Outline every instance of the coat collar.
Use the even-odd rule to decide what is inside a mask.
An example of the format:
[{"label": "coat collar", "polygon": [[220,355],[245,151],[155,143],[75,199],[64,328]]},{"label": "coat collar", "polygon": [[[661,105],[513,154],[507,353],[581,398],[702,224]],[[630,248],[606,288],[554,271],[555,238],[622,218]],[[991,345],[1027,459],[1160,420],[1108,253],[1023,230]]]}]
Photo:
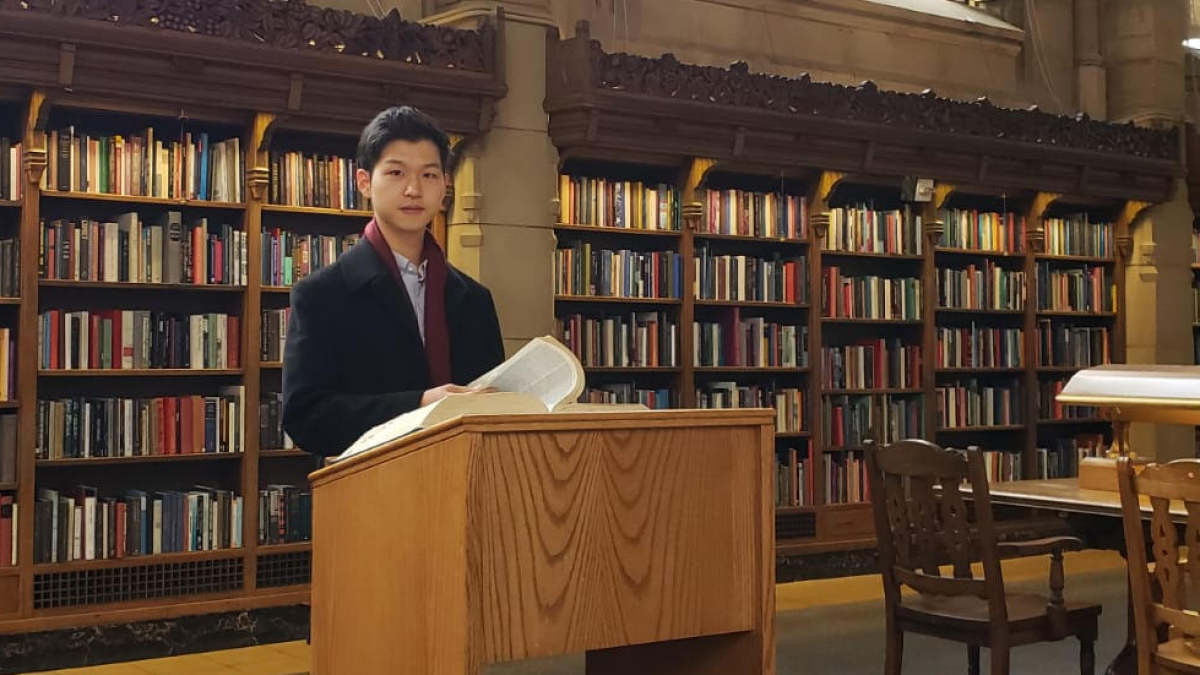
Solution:
[{"label": "coat collar", "polygon": [[[397,286],[389,270],[366,239],[361,239],[337,260],[349,289],[353,292],[371,293],[396,316],[417,344],[422,344],[414,310],[405,289]],[[466,295],[467,285],[461,273],[447,262],[445,293],[447,328],[452,331],[461,316],[460,307]]]}]

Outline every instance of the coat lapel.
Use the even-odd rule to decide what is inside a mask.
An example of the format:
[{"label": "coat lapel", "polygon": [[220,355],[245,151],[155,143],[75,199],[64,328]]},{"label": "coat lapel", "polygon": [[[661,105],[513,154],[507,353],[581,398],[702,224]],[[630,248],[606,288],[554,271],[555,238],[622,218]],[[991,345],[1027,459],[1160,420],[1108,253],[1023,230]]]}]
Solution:
[{"label": "coat lapel", "polygon": [[465,299],[467,286],[461,276],[462,273],[447,263],[447,272],[444,292],[445,298],[445,315],[447,319],[447,328],[450,334],[451,341],[457,332],[458,325],[464,317],[461,307]]},{"label": "coat lapel", "polygon": [[380,259],[368,240],[362,238],[349,251],[342,256],[342,268],[351,290],[369,293],[394,317],[412,340],[418,345],[423,345],[414,309],[405,288],[396,282],[391,273]]}]

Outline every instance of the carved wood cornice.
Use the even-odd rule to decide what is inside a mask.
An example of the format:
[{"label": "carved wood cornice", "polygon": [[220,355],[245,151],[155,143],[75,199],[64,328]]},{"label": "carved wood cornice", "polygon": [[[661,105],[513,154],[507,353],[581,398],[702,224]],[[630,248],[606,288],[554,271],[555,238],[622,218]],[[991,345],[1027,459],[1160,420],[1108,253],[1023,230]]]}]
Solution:
[{"label": "carved wood cornice", "polygon": [[395,9],[382,18],[307,4],[305,0],[272,1],[268,0],[0,0],[0,10],[95,21],[118,25],[203,35],[283,49],[310,50],[397,61],[416,65],[491,73],[495,65],[495,31],[490,25],[478,31],[468,31],[404,21]]},{"label": "carved wood cornice", "polygon": [[684,64],[669,53],[657,59],[622,53],[606,53],[598,42],[592,41],[590,52],[592,69],[596,88],[647,96],[836,119],[1042,145],[1177,161],[1180,152],[1178,135],[1174,130],[1149,128],[1091,120],[1085,113],[1075,117],[1050,114],[1034,109],[1021,110],[996,107],[985,97],[971,103],[939,97],[931,91],[919,94],[884,91],[868,80],[856,87],[813,81],[807,74],[791,78],[750,72],[747,63],[736,63],[727,68]]},{"label": "carved wood cornice", "polygon": [[43,89],[54,95],[55,103],[138,113],[243,124],[253,111],[283,116],[281,124],[291,130],[355,135],[378,110],[398,104],[412,104],[435,116],[447,131],[470,136],[485,132],[491,125],[495,101],[507,94],[495,60],[503,32],[489,25],[475,32],[404,22],[395,13],[382,19],[311,6],[300,0],[0,0],[0,86]]},{"label": "carved wood cornice", "polygon": [[1176,178],[1183,175],[1178,132],[1025,110],[1003,109],[984,99],[972,102],[948,100],[931,93],[911,94],[883,91],[868,81],[857,87],[811,81],[807,75],[791,78],[752,73],[744,62],[724,68],[683,64],[669,54],[659,58],[606,53],[581,25],[572,39],[549,41],[546,107],[552,139],[562,155],[685,165],[695,155],[767,167],[808,167],[852,174],[930,177],[939,181],[1006,190],[1044,190],[1093,198],[1162,201],[1169,198]]}]

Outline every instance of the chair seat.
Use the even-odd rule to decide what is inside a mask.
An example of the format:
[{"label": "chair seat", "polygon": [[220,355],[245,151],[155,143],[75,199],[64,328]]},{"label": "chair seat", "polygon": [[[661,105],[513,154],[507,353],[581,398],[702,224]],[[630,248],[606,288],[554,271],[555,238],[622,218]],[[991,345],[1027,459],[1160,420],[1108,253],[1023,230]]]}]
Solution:
[{"label": "chair seat", "polygon": [[1173,672],[1177,672],[1200,675],[1200,656],[1185,644],[1185,638],[1177,638],[1159,645],[1154,660],[1161,666]]},{"label": "chair seat", "polygon": [[[914,596],[904,596],[897,608],[897,617],[915,623],[952,627],[957,629],[986,631],[990,622],[987,599],[970,596],[940,596],[925,594],[919,594]],[[1034,594],[1006,594],[1007,613],[1010,630],[1014,632],[1039,629],[1046,621],[1046,609],[1049,601],[1045,596]],[[1068,621],[1073,624],[1080,620],[1093,620],[1102,611],[1099,605],[1068,601],[1065,605],[1068,615]]]}]

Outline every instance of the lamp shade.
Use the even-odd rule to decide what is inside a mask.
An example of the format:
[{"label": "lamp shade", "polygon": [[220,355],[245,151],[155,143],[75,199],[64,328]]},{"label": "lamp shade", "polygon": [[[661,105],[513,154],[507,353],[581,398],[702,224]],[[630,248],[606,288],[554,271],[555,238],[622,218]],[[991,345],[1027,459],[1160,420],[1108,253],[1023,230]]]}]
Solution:
[{"label": "lamp shade", "polygon": [[1113,420],[1189,424],[1200,424],[1200,366],[1115,364],[1095,367],[1080,371],[1072,376],[1056,400],[1062,404],[1100,407],[1106,416]]}]

